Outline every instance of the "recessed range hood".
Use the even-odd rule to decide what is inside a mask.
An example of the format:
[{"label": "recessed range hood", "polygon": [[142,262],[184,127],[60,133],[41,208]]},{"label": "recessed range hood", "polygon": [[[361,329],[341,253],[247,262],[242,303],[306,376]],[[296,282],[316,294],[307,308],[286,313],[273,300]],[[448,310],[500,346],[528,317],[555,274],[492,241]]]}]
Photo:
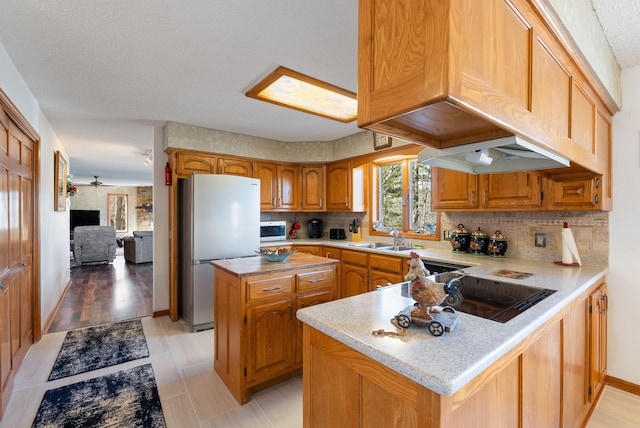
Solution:
[{"label": "recessed range hood", "polygon": [[519,137],[514,135],[507,137],[442,149],[428,147],[419,154],[418,159],[423,164],[475,174],[499,173],[568,167],[570,163],[569,159],[549,151]]}]

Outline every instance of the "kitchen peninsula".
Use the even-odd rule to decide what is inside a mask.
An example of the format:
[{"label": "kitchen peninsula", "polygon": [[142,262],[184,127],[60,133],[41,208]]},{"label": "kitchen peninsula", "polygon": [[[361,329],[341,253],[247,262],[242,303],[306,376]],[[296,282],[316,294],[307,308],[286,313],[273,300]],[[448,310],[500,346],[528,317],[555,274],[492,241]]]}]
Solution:
[{"label": "kitchen peninsula", "polygon": [[302,325],[295,316],[298,309],[334,300],[337,260],[297,252],[282,262],[269,262],[260,256],[212,261],[214,269],[214,299],[215,351],[214,368],[234,397],[242,404],[247,402],[252,393],[299,373],[302,362]]},{"label": "kitchen peninsula", "polygon": [[[372,426],[441,427],[478,426],[510,427],[515,426],[581,426],[588,416],[602,389],[606,360],[606,303],[605,268],[594,267],[566,268],[554,264],[511,259],[508,269],[534,274],[528,278],[511,282],[554,289],[555,293],[507,323],[501,323],[461,313],[455,331],[439,337],[431,336],[426,328],[411,326],[406,336],[400,337],[371,335],[374,330],[396,331],[389,320],[413,300],[402,296],[397,285],[299,311],[297,316],[304,324],[304,427],[333,426],[337,427]],[[469,275],[505,281],[491,274],[504,267],[504,260],[484,260],[482,264],[464,270]]]}]

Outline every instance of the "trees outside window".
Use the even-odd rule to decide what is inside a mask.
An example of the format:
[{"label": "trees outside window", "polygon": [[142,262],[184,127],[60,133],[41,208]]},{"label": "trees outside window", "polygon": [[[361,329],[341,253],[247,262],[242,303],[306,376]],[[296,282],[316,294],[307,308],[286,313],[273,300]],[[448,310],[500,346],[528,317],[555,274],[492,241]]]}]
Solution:
[{"label": "trees outside window", "polygon": [[438,218],[437,213],[431,209],[431,167],[419,163],[414,156],[388,161],[381,161],[373,164],[372,207],[371,213],[374,230],[387,231],[393,228],[402,233],[429,236],[437,236],[437,226]]}]

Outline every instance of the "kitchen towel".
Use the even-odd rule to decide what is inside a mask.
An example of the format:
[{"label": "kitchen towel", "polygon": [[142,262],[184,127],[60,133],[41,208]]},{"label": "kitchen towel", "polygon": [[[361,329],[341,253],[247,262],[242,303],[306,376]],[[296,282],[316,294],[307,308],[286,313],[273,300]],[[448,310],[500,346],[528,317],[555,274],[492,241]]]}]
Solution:
[{"label": "kitchen towel", "polygon": [[580,257],[578,253],[576,244],[571,230],[569,227],[567,222],[564,222],[564,227],[562,233],[562,263],[568,265],[572,265],[574,264],[581,265]]}]

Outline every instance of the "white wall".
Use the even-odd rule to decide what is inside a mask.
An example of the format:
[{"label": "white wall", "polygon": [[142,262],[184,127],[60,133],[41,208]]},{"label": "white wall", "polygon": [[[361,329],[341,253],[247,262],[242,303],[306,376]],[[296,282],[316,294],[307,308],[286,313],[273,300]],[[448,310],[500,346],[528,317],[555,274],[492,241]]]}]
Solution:
[{"label": "white wall", "polygon": [[39,209],[40,244],[41,252],[40,270],[41,274],[41,316],[42,327],[55,307],[70,277],[69,262],[69,248],[68,229],[69,217],[68,212],[57,212],[53,210],[54,200],[53,178],[54,152],[59,149],[68,160],[68,156],[41,110],[37,101],[26,84],[2,45],[0,43],[0,87],[39,134],[41,139],[40,146],[40,160],[41,167]]},{"label": "white wall", "polygon": [[160,311],[169,310],[169,218],[168,214],[169,192],[164,180],[164,170],[168,157],[164,151],[163,147],[164,143],[163,127],[155,127],[153,130],[154,151],[153,176],[153,213],[154,235],[154,251],[153,258],[154,262],[153,277],[153,312]]},{"label": "white wall", "polygon": [[622,75],[622,109],[613,117],[613,210],[610,216],[610,272],[608,276],[609,292],[609,349],[608,374],[615,377],[640,385],[640,371],[637,366],[640,359],[640,342],[638,338],[638,326],[640,326],[640,312],[637,307],[640,300],[640,281],[637,269],[640,234],[638,215],[640,211],[640,191],[637,186],[640,181],[640,95],[640,66],[623,70]]}]

